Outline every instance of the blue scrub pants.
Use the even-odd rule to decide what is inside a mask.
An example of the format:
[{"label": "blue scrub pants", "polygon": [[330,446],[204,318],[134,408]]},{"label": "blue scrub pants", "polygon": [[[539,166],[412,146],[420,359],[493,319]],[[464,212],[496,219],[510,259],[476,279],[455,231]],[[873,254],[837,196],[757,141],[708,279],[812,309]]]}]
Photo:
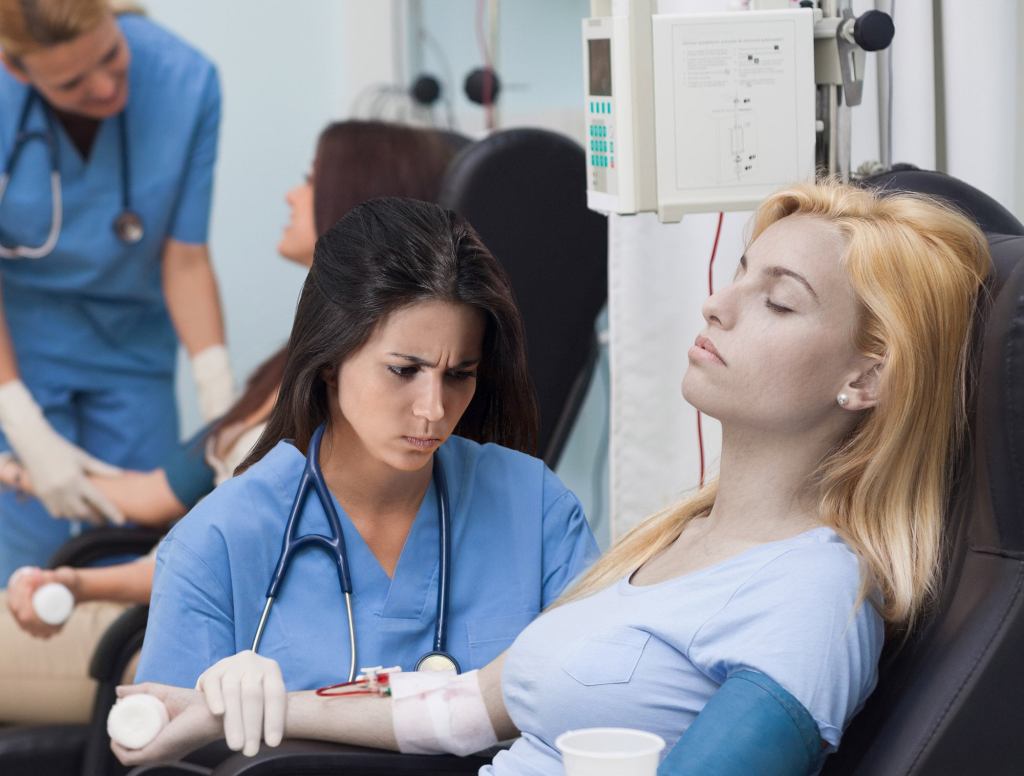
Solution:
[{"label": "blue scrub pants", "polygon": [[[178,442],[178,423],[173,374],[152,376],[131,374],[78,375],[74,381],[76,388],[69,388],[67,379],[60,385],[53,384],[54,374],[61,373],[67,378],[66,368],[38,363],[19,363],[23,380],[55,430],[63,436],[100,460],[128,469],[149,470],[157,467]],[[4,586],[11,573],[22,565],[45,565],[52,554],[71,536],[88,529],[89,525],[52,517],[38,500],[7,491],[0,494],[0,587]],[[0,433],[0,450],[10,450],[6,440]]]}]

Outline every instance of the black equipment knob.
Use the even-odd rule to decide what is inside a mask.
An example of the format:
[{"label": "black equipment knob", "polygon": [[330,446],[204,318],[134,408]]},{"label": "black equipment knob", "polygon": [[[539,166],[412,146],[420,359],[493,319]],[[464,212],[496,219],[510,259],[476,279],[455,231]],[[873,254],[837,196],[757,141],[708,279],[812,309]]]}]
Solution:
[{"label": "black equipment knob", "polygon": [[870,9],[858,17],[855,21],[853,31],[854,40],[864,51],[877,51],[885,49],[891,44],[895,31],[894,24],[892,18],[884,12]]},{"label": "black equipment knob", "polygon": [[500,81],[493,69],[485,68],[477,68],[470,72],[465,79],[464,89],[468,99],[475,103],[482,105],[486,103],[492,104],[496,103],[500,90]]},{"label": "black equipment knob", "polygon": [[425,74],[419,76],[414,82],[410,90],[410,94],[417,103],[425,106],[429,106],[436,102],[440,96],[441,92],[441,86],[439,82],[435,77]]}]

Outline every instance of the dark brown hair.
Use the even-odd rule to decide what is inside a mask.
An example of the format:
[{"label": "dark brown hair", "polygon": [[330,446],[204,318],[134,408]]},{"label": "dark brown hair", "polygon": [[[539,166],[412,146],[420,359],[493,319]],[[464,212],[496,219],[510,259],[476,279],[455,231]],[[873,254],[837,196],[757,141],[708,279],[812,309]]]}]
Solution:
[{"label": "dark brown hair", "polygon": [[267,427],[247,459],[238,467],[238,473],[256,463],[282,439],[290,439],[304,452],[315,428],[330,420],[329,393],[323,376],[333,371],[368,340],[374,329],[393,311],[422,301],[437,300],[469,305],[483,312],[486,324],[475,394],[453,433],[481,442],[494,442],[529,453],[535,449],[539,413],[526,361],[524,328],[506,272],[468,224],[458,215],[437,205],[411,199],[381,198],[356,206],[318,240],[312,266],[300,296],[279,395]]},{"label": "dark brown hair", "polygon": [[320,134],[313,170],[314,221],[318,234],[322,234],[356,205],[374,198],[389,196],[410,198],[432,202],[436,201],[442,177],[454,153],[450,144],[434,131],[376,121],[344,121],[331,124]]},{"label": "dark brown hair", "polygon": [[[435,131],[380,122],[344,121],[329,124],[319,136],[312,172],[314,222],[318,234],[322,234],[357,204],[378,196],[398,196],[431,201],[436,199],[443,174],[454,152],[449,144]],[[287,348],[283,348],[259,366],[249,379],[241,397],[216,424],[215,431],[243,421],[257,411],[281,383]]]}]

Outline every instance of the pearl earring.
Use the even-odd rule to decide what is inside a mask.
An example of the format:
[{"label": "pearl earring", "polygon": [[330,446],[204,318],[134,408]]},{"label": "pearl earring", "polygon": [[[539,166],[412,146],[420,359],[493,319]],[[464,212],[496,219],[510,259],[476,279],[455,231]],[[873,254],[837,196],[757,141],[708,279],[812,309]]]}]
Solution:
[{"label": "pearl earring", "polygon": [[837,403],[840,407],[845,407],[849,403],[849,399],[848,395],[844,393],[839,393],[836,399]]}]

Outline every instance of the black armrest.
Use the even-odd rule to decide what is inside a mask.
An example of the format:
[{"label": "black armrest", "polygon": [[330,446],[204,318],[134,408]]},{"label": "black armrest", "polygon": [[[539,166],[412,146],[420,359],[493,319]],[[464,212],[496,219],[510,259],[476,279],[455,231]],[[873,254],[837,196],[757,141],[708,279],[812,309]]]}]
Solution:
[{"label": "black armrest", "polygon": [[93,654],[90,666],[90,674],[97,682],[92,716],[88,726],[80,776],[107,776],[114,773],[124,773],[126,769],[117,764],[111,751],[106,729],[106,721],[110,710],[116,701],[116,687],[121,681],[126,669],[136,653],[141,649],[148,616],[148,606],[136,605],[125,610],[105,631]]},{"label": "black armrest", "polygon": [[58,725],[0,727],[0,771],[6,776],[47,776],[51,774],[76,774],[80,772],[83,750],[86,737],[86,729],[83,725],[64,724]]},{"label": "black armrest", "polygon": [[490,752],[466,757],[417,755],[406,755],[374,749],[315,741],[289,740],[274,748],[265,747],[254,757],[235,754],[212,771],[212,776],[309,776],[335,773],[347,776],[405,776],[415,774],[434,776],[465,776],[475,774],[493,758]]},{"label": "black armrest", "polygon": [[125,669],[133,657],[141,648],[148,619],[148,606],[136,605],[124,611],[105,631],[93,654],[90,665],[90,676],[100,682],[111,682],[115,685],[119,683]]},{"label": "black armrest", "polygon": [[86,566],[103,559],[123,555],[144,555],[152,549],[164,535],[163,531],[147,528],[125,527],[102,527],[82,534],[67,541],[51,557],[48,566],[53,569],[62,566]]}]

